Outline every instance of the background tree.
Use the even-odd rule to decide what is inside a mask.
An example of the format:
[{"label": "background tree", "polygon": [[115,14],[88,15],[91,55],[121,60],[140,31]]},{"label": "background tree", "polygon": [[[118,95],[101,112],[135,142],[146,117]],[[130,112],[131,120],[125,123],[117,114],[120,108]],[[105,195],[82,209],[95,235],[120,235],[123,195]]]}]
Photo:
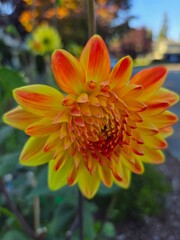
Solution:
[{"label": "background tree", "polygon": [[163,17],[162,27],[161,27],[158,38],[159,40],[166,39],[168,38],[167,33],[168,35],[168,20],[167,13],[165,13]]}]

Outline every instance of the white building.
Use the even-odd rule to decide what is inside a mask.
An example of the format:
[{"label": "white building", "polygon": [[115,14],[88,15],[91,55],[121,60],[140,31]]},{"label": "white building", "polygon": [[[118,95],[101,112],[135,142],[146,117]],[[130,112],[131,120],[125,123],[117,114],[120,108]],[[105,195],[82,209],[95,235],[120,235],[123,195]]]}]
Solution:
[{"label": "white building", "polygon": [[158,41],[154,43],[153,52],[153,58],[156,60],[163,60],[169,62],[180,62],[180,42],[176,42],[171,40],[165,39],[161,40],[158,40]]}]

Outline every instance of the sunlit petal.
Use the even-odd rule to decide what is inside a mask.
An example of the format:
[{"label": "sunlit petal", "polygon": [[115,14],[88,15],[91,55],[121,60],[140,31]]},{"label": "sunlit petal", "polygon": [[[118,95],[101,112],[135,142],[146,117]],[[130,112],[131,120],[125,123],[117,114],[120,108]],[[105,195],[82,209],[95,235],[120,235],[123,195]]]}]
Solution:
[{"label": "sunlit petal", "polygon": [[63,96],[60,92],[53,88],[48,86],[36,84],[37,85],[31,85],[15,89],[13,92],[14,97],[18,104],[24,108],[25,110],[38,115],[39,116],[47,116],[47,114],[51,116],[57,115],[58,111],[63,107],[61,107]]},{"label": "sunlit petal", "polygon": [[100,184],[100,180],[98,176],[98,173],[96,172],[92,175],[90,174],[86,168],[82,165],[81,166],[80,170],[79,168],[78,180],[78,184],[80,189],[84,196],[85,196],[89,199],[90,199],[94,196],[98,189]]},{"label": "sunlit petal", "polygon": [[70,94],[79,94],[83,89],[83,85],[85,81],[84,71],[83,70],[78,60],[69,53],[64,50],[57,50],[53,53],[52,58],[52,68],[56,82],[62,90]]},{"label": "sunlit petal", "polygon": [[100,36],[96,35],[90,38],[90,39],[82,52],[80,59],[81,65],[82,65],[86,75],[86,80],[87,82],[92,80],[96,82],[101,82],[107,80],[108,76],[110,73],[110,61],[108,51],[106,46],[103,40]]},{"label": "sunlit petal", "polygon": [[131,80],[131,84],[133,84],[142,85],[143,89],[142,93],[141,94],[141,98],[147,99],[151,97],[151,95],[154,95],[157,90],[161,87],[165,80],[167,75],[167,70],[165,67],[157,66],[159,67],[155,67],[143,70],[136,74]]},{"label": "sunlit petal", "polygon": [[52,160],[49,162],[48,171],[48,185],[51,190],[56,190],[62,187],[67,184],[68,178],[68,173],[70,170],[72,166],[72,162],[67,160],[63,167],[57,170],[56,171],[54,166],[56,161]]},{"label": "sunlit petal", "polygon": [[121,88],[129,82],[132,72],[133,67],[133,63],[131,57],[127,56],[119,60],[113,69],[111,73],[110,83],[113,90],[114,89],[116,91],[120,90]]},{"label": "sunlit petal", "polygon": [[49,162],[52,157],[52,153],[47,153],[45,154],[43,149],[44,143],[45,145],[46,138],[42,138],[30,137],[26,143],[22,151],[20,158],[20,163],[24,165],[31,166],[36,166],[41,165],[45,163]]},{"label": "sunlit petal", "polygon": [[28,112],[22,109],[23,108],[19,106],[10,111],[5,114],[4,113],[3,120],[4,122],[9,125],[15,128],[17,128],[21,130],[24,130],[31,124],[35,121],[37,121],[41,118],[40,117],[30,112]]}]

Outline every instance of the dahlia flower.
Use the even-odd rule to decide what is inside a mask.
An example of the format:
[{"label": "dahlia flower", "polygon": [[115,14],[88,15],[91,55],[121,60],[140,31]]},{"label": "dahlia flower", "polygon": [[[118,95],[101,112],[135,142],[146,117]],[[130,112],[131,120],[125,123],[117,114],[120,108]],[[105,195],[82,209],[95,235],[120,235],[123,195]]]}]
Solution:
[{"label": "dahlia flower", "polygon": [[161,87],[165,80],[167,73],[166,68],[159,66],[146,69],[138,73],[131,78],[132,70],[132,59],[128,56],[119,60],[112,70],[110,70],[110,61],[107,48],[102,38],[95,34],[88,42],[82,52],[79,60],[64,50],[55,50],[52,56],[52,69],[56,82],[66,95],[51,87],[37,84],[18,88],[13,91],[14,97],[19,106],[3,115],[4,122],[23,131],[30,136],[24,147],[20,156],[20,163],[29,166],[36,166],[48,163],[48,182],[50,189],[56,190],[67,184],[71,186],[77,183],[81,192],[88,198],[92,198],[98,190],[101,182],[109,188],[114,183],[121,187],[126,188],[130,185],[131,173],[140,174],[144,171],[143,163],[149,163],[158,164],[164,162],[164,156],[161,150],[167,147],[166,137],[173,132],[171,125],[177,121],[177,116],[166,109],[178,101],[178,96],[173,92]]},{"label": "dahlia flower", "polygon": [[61,39],[59,34],[57,30],[54,28],[46,24],[42,24],[35,28],[36,29],[32,32],[32,36],[30,39],[29,38],[27,43],[29,48],[36,54],[43,55],[47,53],[51,53],[52,52],[56,49],[62,47]]}]

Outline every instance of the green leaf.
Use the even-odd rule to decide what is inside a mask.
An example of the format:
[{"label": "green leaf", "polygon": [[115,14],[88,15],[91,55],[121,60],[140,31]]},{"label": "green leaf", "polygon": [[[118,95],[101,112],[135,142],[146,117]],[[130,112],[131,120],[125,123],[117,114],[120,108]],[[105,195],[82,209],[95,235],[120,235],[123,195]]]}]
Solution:
[{"label": "green leaf", "polygon": [[0,70],[0,103],[1,101],[0,115],[4,112],[5,112],[7,107],[9,103],[9,101],[12,97],[12,90],[19,87],[26,85],[28,81],[27,80],[23,74],[24,73],[21,73],[6,67],[1,67]]},{"label": "green leaf", "polygon": [[1,69],[0,67],[0,87],[1,85],[6,94],[11,94],[12,90],[15,88],[20,87],[27,84],[27,80],[23,74],[23,73],[18,72],[12,69],[6,67],[2,67]]},{"label": "green leaf", "polygon": [[106,222],[103,227],[103,230],[102,230],[105,236],[108,237],[112,238],[115,237],[116,233],[115,227],[113,223],[109,222]]},{"label": "green leaf", "polygon": [[0,207],[0,213],[1,213],[9,217],[10,218],[15,218],[17,217],[13,214],[15,213],[12,213],[9,209],[2,207]]},{"label": "green leaf", "polygon": [[16,240],[14,239],[22,240],[26,240],[30,239],[28,238],[22,233],[16,230],[10,230],[6,233],[5,233],[2,239],[3,240]]},{"label": "green leaf", "polygon": [[12,153],[8,153],[0,156],[0,177],[4,176],[5,174],[13,172],[17,167],[18,164],[19,152],[16,152]]}]

